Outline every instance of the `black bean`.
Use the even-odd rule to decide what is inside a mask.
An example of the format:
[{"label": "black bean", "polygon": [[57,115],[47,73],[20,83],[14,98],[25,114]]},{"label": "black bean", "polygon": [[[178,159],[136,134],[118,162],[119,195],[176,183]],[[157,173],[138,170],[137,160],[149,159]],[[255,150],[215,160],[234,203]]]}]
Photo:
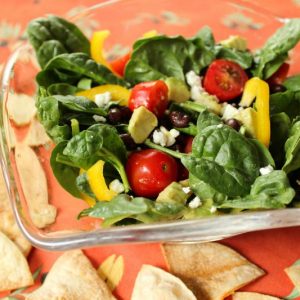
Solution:
[{"label": "black bean", "polygon": [[229,126],[238,131],[239,130],[241,126],[239,122],[235,119],[229,119],[227,120],[226,120],[225,124]]},{"label": "black bean", "polygon": [[190,116],[187,114],[183,112],[179,111],[172,111],[169,116],[169,118],[173,126],[176,127],[180,128],[187,127],[190,121]]},{"label": "black bean", "polygon": [[114,107],[110,108],[110,109],[108,113],[108,119],[111,124],[116,124],[122,121],[122,112],[120,108],[118,107]]},{"label": "black bean", "polygon": [[122,115],[122,122],[124,123],[128,123],[132,115],[132,111],[126,106],[123,106],[119,107],[121,111]]},{"label": "black bean", "polygon": [[273,93],[283,92],[287,89],[282,85],[278,84],[274,84],[270,85],[270,92]]},{"label": "black bean", "polygon": [[120,134],[120,136],[123,141],[125,145],[128,150],[135,150],[137,148],[137,144],[134,141],[130,134],[126,133],[122,134]]}]

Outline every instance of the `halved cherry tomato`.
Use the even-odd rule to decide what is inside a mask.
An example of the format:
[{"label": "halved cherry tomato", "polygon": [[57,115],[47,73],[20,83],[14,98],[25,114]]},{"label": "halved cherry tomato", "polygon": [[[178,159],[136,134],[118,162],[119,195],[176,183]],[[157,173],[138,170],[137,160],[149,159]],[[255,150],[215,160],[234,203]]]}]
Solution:
[{"label": "halved cherry tomato", "polygon": [[192,145],[194,137],[192,136],[188,136],[185,144],[184,151],[185,153],[189,153],[192,152]]},{"label": "halved cherry tomato", "polygon": [[112,69],[114,72],[122,77],[124,76],[124,72],[126,65],[129,60],[131,56],[131,53],[129,53],[125,55],[111,62],[110,61],[110,65]]},{"label": "halved cherry tomato", "polygon": [[158,117],[162,117],[168,105],[168,88],[164,81],[160,80],[155,81],[143,82],[134,86],[132,90],[128,105],[132,111],[140,106],[144,106]]},{"label": "halved cherry tomato", "polygon": [[147,149],[145,150],[137,151],[130,154],[126,164],[126,171],[129,182],[132,189],[136,196],[140,196],[154,198],[167,186],[173,181],[177,181],[178,171],[177,163],[175,159],[167,154],[157,150],[153,149]]},{"label": "halved cherry tomato", "polygon": [[283,63],[280,67],[267,81],[269,85],[280,85],[283,83],[287,76],[289,69],[290,65],[286,63]]},{"label": "halved cherry tomato", "polygon": [[242,94],[244,86],[248,78],[245,72],[237,63],[223,59],[218,59],[213,62],[208,68],[204,78],[204,87],[207,92],[214,95],[222,102],[232,100]]}]

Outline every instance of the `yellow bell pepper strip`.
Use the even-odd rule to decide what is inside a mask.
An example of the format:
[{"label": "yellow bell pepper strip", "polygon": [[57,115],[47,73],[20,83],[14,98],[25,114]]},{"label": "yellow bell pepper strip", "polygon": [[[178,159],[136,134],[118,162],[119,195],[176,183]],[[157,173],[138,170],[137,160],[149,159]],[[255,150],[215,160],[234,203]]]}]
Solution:
[{"label": "yellow bell pepper strip", "polygon": [[98,200],[101,201],[110,201],[113,197],[117,195],[117,193],[111,190],[107,187],[103,173],[104,166],[105,162],[101,160],[100,160],[87,170],[87,175],[89,184],[92,191],[95,195]]},{"label": "yellow bell pepper strip", "polygon": [[96,61],[98,63],[104,65],[110,69],[110,65],[107,62],[105,57],[104,56],[104,43],[110,34],[110,31],[108,30],[101,30],[103,31],[98,31],[94,32],[91,41],[91,55],[92,59]]},{"label": "yellow bell pepper strip", "polygon": [[[96,200],[89,196],[83,193],[81,193],[82,199],[91,207],[95,205],[96,204]],[[80,169],[80,175],[86,172],[86,170],[82,169]]]},{"label": "yellow bell pepper strip", "polygon": [[118,85],[108,84],[104,85],[98,86],[88,90],[81,91],[76,93],[77,96],[83,96],[91,100],[92,101],[94,101],[97,94],[101,94],[106,92],[110,92],[111,94],[111,100],[114,101],[119,101],[119,105],[127,106],[130,95],[130,90]]},{"label": "yellow bell pepper strip", "polygon": [[156,36],[157,36],[158,32],[155,30],[151,30],[149,31],[148,31],[143,34],[143,38],[150,38]]},{"label": "yellow bell pepper strip", "polygon": [[239,106],[250,106],[255,99],[256,99],[255,103],[255,107],[257,112],[256,125],[256,133],[257,139],[267,147],[269,146],[271,133],[270,126],[269,100],[269,86],[266,82],[262,80],[257,77],[254,77],[249,80],[246,83],[241,101]]}]

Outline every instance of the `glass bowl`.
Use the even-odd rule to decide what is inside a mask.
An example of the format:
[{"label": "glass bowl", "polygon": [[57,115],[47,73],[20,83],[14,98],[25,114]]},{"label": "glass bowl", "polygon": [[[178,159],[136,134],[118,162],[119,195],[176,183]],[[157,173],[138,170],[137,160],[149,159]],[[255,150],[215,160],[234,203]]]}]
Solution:
[{"label": "glass bowl", "polygon": [[[293,226],[300,224],[300,209],[287,209],[236,214],[184,221],[176,221],[144,225],[135,225],[106,229],[102,229],[99,220],[88,218],[78,221],[76,217],[80,210],[87,207],[84,201],[74,198],[62,189],[56,181],[49,167],[49,156],[51,152],[51,147],[39,147],[35,150],[46,173],[50,203],[57,207],[57,218],[54,224],[43,229],[39,229],[34,226],[28,211],[27,201],[21,188],[18,174],[15,167],[14,150],[11,146],[12,138],[11,124],[9,120],[6,108],[7,99],[21,88],[15,83],[24,80],[32,84],[35,76],[29,77],[32,72],[22,72],[16,81],[14,70],[19,61],[30,60],[34,59],[34,53],[30,45],[25,41],[8,59],[2,78],[1,102],[1,165],[9,195],[17,222],[21,230],[34,246],[50,250],[63,250],[109,244],[166,241],[178,242],[211,241],[246,232],[264,229]],[[285,19],[274,16],[255,4],[244,1],[234,1],[212,0],[208,4],[206,0],[191,0],[184,3],[180,0],[154,0],[150,1],[130,0],[119,1],[115,0],[98,4],[81,11],[69,18],[77,23],[88,35],[94,30],[109,29],[111,34],[105,46],[109,57],[117,56],[127,51],[135,40],[149,30],[156,30],[161,33],[173,35],[181,34],[185,36],[193,36],[202,26],[207,25],[213,29],[216,40],[222,39],[234,34],[241,35],[248,39],[250,49],[254,49],[263,45],[267,37],[277,29]],[[300,72],[300,51],[293,50],[291,73]],[[20,140],[28,128],[23,128],[13,127],[15,133]],[[26,179],[30,182],[31,178]]]}]

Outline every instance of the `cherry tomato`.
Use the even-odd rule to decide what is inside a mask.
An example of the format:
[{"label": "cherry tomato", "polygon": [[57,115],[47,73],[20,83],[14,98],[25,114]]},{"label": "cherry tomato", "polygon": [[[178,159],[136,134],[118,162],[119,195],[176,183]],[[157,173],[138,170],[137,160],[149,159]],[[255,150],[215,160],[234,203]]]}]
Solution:
[{"label": "cherry tomato", "polygon": [[131,56],[131,53],[129,53],[125,55],[111,62],[110,61],[110,65],[113,71],[122,77],[124,76],[124,72],[126,65],[129,60]]},{"label": "cherry tomato", "polygon": [[204,78],[204,82],[203,84],[206,91],[211,94],[216,95],[220,102],[226,102],[235,98],[242,94],[244,86],[248,78],[246,73],[237,63],[223,59],[218,59],[211,63],[211,64],[208,68]]},{"label": "cherry tomato", "polygon": [[192,152],[192,145],[194,137],[192,136],[188,136],[185,144],[184,151],[185,153],[189,153]]},{"label": "cherry tomato", "polygon": [[152,81],[140,83],[134,86],[132,90],[128,105],[132,111],[140,106],[144,106],[158,117],[162,117],[168,105],[168,88],[164,81],[160,80]]},{"label": "cherry tomato", "polygon": [[267,81],[269,84],[270,85],[281,85],[283,83],[287,76],[289,69],[289,64],[285,63],[283,63],[280,67]]},{"label": "cherry tomato", "polygon": [[178,171],[177,167],[177,163],[175,159],[167,154],[157,150],[151,149],[144,150],[133,152],[129,155],[126,165],[126,171],[130,185],[132,189],[136,196],[141,196],[145,197],[154,198],[167,186],[172,182],[177,180]]}]

